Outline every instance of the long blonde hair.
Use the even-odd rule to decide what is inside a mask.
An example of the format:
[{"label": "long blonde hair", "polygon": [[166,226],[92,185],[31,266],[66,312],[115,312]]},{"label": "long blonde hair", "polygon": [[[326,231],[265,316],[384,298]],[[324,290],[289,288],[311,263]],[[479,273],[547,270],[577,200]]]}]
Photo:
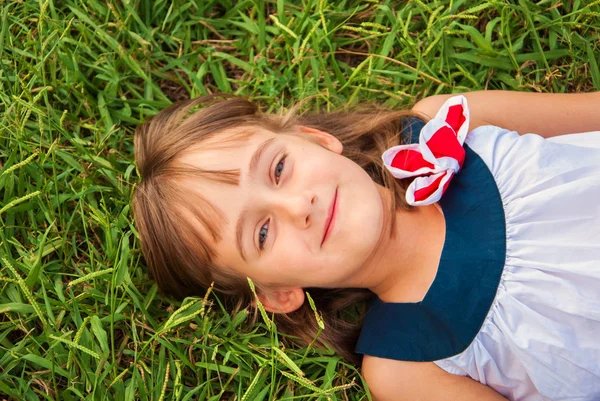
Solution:
[{"label": "long blonde hair", "polygon": [[[214,266],[215,251],[209,247],[208,235],[214,243],[222,238],[219,229],[220,211],[196,193],[192,203],[180,179],[184,177],[201,177],[234,185],[238,184],[239,170],[211,171],[181,166],[177,163],[182,154],[192,146],[201,146],[204,141],[226,130],[260,126],[276,133],[284,132],[299,124],[333,134],[342,142],[344,155],[362,167],[374,181],[393,191],[391,210],[412,208],[404,201],[405,183],[395,180],[382,165],[380,156],[387,148],[398,144],[407,137],[403,130],[404,119],[415,114],[409,111],[393,111],[374,106],[361,110],[320,113],[278,115],[261,113],[257,105],[246,99],[230,95],[209,95],[171,105],[138,127],[135,133],[135,161],[142,181],[136,185],[133,198],[134,215],[143,253],[152,276],[163,294],[179,299],[189,296],[202,296],[213,281],[220,298],[233,312],[251,304],[253,297],[246,278],[233,275]],[[360,329],[360,319],[346,320],[344,312],[349,306],[363,303],[374,294],[365,289],[308,289],[327,326],[314,344],[331,346],[337,353],[354,362],[359,360],[353,349]],[[298,343],[309,344],[318,333],[318,326],[310,304],[306,302],[301,308],[287,315],[277,314],[275,322],[279,330],[296,338]],[[194,229],[193,224],[201,223],[204,230]],[[395,233],[394,218],[390,232]]]}]

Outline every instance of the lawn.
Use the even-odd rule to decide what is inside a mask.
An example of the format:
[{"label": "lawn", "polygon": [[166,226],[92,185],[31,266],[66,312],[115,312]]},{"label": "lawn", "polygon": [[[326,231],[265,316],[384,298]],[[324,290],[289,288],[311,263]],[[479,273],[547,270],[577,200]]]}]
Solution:
[{"label": "lawn", "polygon": [[483,89],[503,89],[544,92],[586,92],[600,89],[600,1],[480,1],[468,0],[354,1],[102,0],[0,0],[0,393],[3,399],[46,400],[366,400],[371,399],[355,366],[326,350],[283,347],[281,334],[259,315],[256,325],[250,325],[248,309],[230,317],[212,293],[178,303],[162,298],[146,272],[129,204],[137,176],[133,160],[132,134],[136,125],[174,101],[218,91],[251,97],[267,111],[277,111],[309,96],[304,110],[326,110],[370,102],[401,109],[428,95]]}]

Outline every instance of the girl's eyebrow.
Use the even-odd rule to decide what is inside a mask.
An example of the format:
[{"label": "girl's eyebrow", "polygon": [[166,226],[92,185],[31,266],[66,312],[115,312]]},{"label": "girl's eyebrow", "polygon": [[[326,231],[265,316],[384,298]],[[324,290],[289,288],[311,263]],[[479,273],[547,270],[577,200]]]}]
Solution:
[{"label": "girl's eyebrow", "polygon": [[[253,178],[260,161],[260,159],[265,152],[273,142],[275,138],[270,138],[265,141],[258,146],[250,161],[248,168],[248,174],[249,178]],[[240,214],[236,224],[236,246],[243,260],[246,261],[242,238],[243,238],[243,230],[245,226],[246,218],[248,214],[248,209],[244,208]]]},{"label": "girl's eyebrow", "polygon": [[248,211],[244,209],[240,214],[236,226],[236,246],[241,257],[246,262],[245,252],[244,251],[242,238],[243,234],[243,230],[245,223],[246,218]]},{"label": "girl's eyebrow", "polygon": [[258,146],[250,161],[248,169],[248,175],[251,179],[255,173],[261,157],[268,148],[273,142],[275,137],[268,139]]}]

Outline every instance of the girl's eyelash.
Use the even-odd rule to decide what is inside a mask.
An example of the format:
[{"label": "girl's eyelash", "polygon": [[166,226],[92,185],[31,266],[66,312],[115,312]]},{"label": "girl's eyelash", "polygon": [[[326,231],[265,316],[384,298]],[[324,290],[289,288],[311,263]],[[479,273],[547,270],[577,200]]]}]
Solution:
[{"label": "girl's eyelash", "polygon": [[[274,174],[276,184],[280,183],[279,182],[279,178],[280,177],[284,167],[285,165],[285,161],[289,153],[285,152],[282,157],[276,165],[274,171],[273,176]],[[278,171],[278,169],[281,164],[281,171],[279,171],[279,176],[279,177],[277,175]]]},{"label": "girl's eyelash", "polygon": [[[266,241],[268,233],[268,229],[264,228],[267,226],[268,226],[269,221],[268,221],[260,228],[258,236],[259,238],[259,249],[261,252],[264,248],[264,244]],[[263,230],[265,230],[264,235],[264,239],[261,243],[261,235],[263,234]]]},{"label": "girl's eyelash", "polygon": [[[260,228],[258,236],[259,249],[261,252],[264,248],[264,244],[266,241],[268,234],[268,228],[269,220]],[[285,159],[287,158],[288,154],[286,151],[276,165],[275,170],[273,174],[274,175],[276,184],[279,184],[279,180],[282,172],[285,165]],[[278,171],[280,164],[282,169]],[[262,243],[261,241],[262,238]]]}]

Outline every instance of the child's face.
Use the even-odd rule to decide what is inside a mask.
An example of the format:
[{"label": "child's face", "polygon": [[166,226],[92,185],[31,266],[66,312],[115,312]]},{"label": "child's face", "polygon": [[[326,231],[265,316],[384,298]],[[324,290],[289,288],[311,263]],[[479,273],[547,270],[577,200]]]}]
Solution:
[{"label": "child's face", "polygon": [[[222,240],[213,246],[217,254],[216,265],[231,270],[258,283],[276,288],[337,287],[357,287],[356,275],[374,250],[383,228],[383,205],[381,195],[383,188],[375,183],[363,169],[340,153],[342,149],[338,140],[332,136],[313,129],[298,129],[298,134],[277,134],[258,127],[242,144],[214,149],[219,139],[203,144],[204,148],[189,152],[182,161],[204,169],[217,170],[240,169],[240,186],[206,180],[188,183],[190,191],[199,191],[211,204],[220,209],[226,219],[220,228]],[[326,225],[337,192],[335,211],[330,231],[324,241]],[[252,159],[258,149],[262,150],[258,159]],[[253,173],[249,173],[249,164],[254,164]],[[307,137],[313,138],[323,146],[311,141]]]}]

